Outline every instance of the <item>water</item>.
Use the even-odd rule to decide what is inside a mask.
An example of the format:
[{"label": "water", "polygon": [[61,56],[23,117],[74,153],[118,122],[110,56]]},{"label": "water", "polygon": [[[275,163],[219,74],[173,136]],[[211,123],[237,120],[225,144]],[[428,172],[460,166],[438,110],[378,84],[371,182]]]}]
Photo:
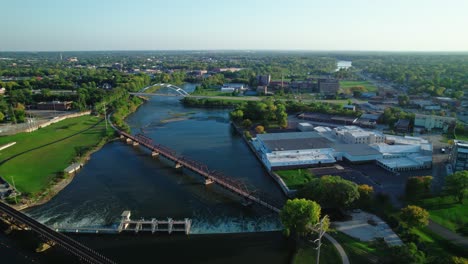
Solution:
[{"label": "water", "polygon": [[351,67],[352,67],[352,61],[345,61],[341,60],[337,62],[337,69],[336,69],[337,71],[341,69],[347,69]]},{"label": "water", "polygon": [[[266,257],[279,254],[284,257],[273,257],[282,264],[289,253],[284,240],[279,233],[252,233],[254,232],[277,231],[282,229],[277,215],[257,206],[246,208],[242,206],[239,198],[214,185],[204,186],[202,177],[184,172],[176,171],[171,163],[151,158],[148,151],[127,145],[119,141],[114,141],[106,145],[99,151],[92,155],[91,159],[75,177],[72,183],[46,204],[27,210],[28,214],[41,222],[53,227],[73,227],[110,226],[118,222],[122,211],[131,210],[133,219],[164,219],[168,217],[175,219],[192,218],[192,234],[205,234],[195,239],[184,235],[168,236],[142,236],[142,247],[135,247],[133,252],[144,254],[141,250],[155,244],[160,248],[167,248],[166,242],[174,246],[191,244],[195,250],[203,245],[228,244],[238,247],[239,255],[247,257],[249,250],[247,241],[252,241],[250,246],[259,247],[266,242],[263,237],[267,235],[269,241],[260,255]],[[228,111],[184,108],[176,98],[154,97],[126,119],[133,133],[143,133],[157,142],[167,146],[226,175],[240,180],[265,192],[275,199],[282,199],[283,195],[273,181],[264,171],[261,165],[240,137],[233,132],[228,120]],[[87,235],[83,240],[94,241],[105,241],[114,245],[128,247],[135,242],[133,237],[116,236],[111,238],[94,236],[90,240]],[[218,253],[220,259],[231,251],[227,249]],[[163,255],[173,251],[152,249]],[[236,243],[231,242],[237,239],[246,243],[245,247]],[[240,238],[230,233],[245,233]],[[206,234],[223,234],[225,235],[206,236]],[[95,243],[95,247],[100,248],[100,243]],[[186,259],[197,262],[204,260]],[[242,260],[249,262],[251,258]]]}]

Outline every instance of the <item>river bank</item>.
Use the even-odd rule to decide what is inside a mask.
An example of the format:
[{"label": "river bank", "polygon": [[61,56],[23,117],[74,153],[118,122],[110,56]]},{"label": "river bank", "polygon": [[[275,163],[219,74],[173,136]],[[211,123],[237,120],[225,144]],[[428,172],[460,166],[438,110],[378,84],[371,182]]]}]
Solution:
[{"label": "river bank", "polygon": [[[19,204],[14,204],[13,207],[18,210],[23,210],[45,204],[48,202],[69,185],[73,180],[77,172],[70,174],[60,172],[51,181],[44,191],[41,192],[32,196],[22,197],[21,196]],[[111,127],[107,127],[106,123],[106,129],[97,143],[90,147],[86,148],[83,150],[81,149],[75,153],[72,159],[76,162],[85,165],[90,159],[91,155],[98,151],[109,142],[115,139],[115,135]],[[129,111],[124,115],[122,115],[122,119],[126,117],[137,110],[146,100],[140,100],[137,105],[133,104]],[[98,123],[103,123],[105,119],[103,119]],[[11,203],[12,202],[17,200],[10,199]]]}]

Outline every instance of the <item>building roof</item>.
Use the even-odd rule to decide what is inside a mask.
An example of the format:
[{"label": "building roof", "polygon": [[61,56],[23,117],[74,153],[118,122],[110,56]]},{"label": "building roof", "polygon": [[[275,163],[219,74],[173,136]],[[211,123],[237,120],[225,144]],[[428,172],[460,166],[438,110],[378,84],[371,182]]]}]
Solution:
[{"label": "building roof", "polygon": [[264,145],[271,151],[301,150],[308,149],[312,149],[331,148],[332,142],[326,138],[322,136],[316,132],[291,132],[289,133],[279,133],[261,134],[257,135],[258,139],[264,142]]},{"label": "building roof", "polygon": [[336,143],[338,144],[334,144],[333,148],[334,148],[336,152],[344,152],[350,154],[348,155],[357,156],[363,156],[376,155],[381,154],[378,150],[368,145],[364,144],[344,144]]}]

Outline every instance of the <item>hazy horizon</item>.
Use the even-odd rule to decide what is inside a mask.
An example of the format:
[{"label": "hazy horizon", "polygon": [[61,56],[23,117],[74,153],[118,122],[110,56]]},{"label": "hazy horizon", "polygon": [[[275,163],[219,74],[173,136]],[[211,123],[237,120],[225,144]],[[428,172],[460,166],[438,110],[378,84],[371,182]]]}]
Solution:
[{"label": "hazy horizon", "polygon": [[28,0],[2,2],[2,14],[0,51],[22,51],[29,52],[54,51],[250,51],[361,52],[468,52],[468,34],[464,34],[468,19],[464,13],[468,8],[468,1],[459,0],[443,1],[434,0],[394,1],[378,1],[362,0],[352,1],[340,0],[324,1],[290,0],[287,4],[264,0],[240,0],[233,2],[202,0],[195,2],[187,0],[162,1],[140,0],[135,1],[111,0],[92,1],[86,0],[77,2],[52,0],[36,1]]}]

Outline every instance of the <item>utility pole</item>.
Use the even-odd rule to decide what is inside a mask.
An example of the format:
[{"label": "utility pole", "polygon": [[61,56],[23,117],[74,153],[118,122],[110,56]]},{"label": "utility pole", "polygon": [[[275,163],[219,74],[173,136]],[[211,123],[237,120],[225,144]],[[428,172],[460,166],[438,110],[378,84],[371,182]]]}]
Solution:
[{"label": "utility pole", "polygon": [[17,193],[16,186],[15,185],[13,176],[11,176],[13,186],[14,188],[15,194],[14,198],[15,196],[15,204],[17,204]]},{"label": "utility pole", "polygon": [[320,222],[315,225],[313,229],[315,231],[318,233],[318,238],[313,241],[310,241],[317,244],[317,246],[315,249],[317,250],[317,254],[316,263],[319,264],[320,254],[320,248],[322,244],[321,241],[322,237],[326,232],[326,230],[324,228],[324,224],[327,220],[328,223],[328,217],[326,214],[320,221]]}]

